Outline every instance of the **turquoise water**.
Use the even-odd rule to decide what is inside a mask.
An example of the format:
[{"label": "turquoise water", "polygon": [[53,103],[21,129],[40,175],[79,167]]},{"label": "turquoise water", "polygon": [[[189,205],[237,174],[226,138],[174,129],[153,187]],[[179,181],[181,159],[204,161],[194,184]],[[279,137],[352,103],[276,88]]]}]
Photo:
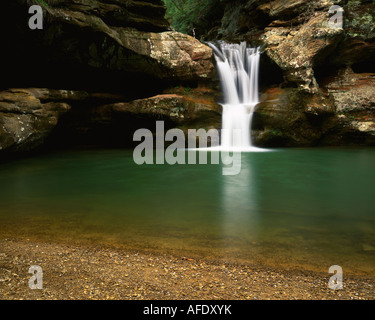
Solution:
[{"label": "turquoise water", "polygon": [[242,153],[242,172],[236,176],[222,176],[222,165],[137,165],[133,162],[132,151],[116,150],[74,151],[55,153],[16,161],[0,165],[0,238],[18,237],[52,241],[78,242],[164,252],[192,258],[202,257],[220,260],[272,265],[288,268],[311,269],[326,272],[331,265],[340,265],[345,272],[373,275],[375,264],[375,149],[288,149],[262,153]]}]

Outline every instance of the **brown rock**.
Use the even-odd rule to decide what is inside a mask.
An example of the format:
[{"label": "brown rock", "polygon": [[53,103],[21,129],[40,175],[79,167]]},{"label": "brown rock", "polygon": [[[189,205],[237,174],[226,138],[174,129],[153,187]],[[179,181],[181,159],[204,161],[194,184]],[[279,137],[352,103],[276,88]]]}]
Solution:
[{"label": "brown rock", "polygon": [[276,62],[285,73],[285,78],[288,82],[297,83],[300,89],[310,92],[317,92],[318,85],[314,76],[314,68],[316,64],[323,60],[326,55],[335,48],[343,33],[343,29],[332,29],[328,27],[328,13],[322,12],[312,18],[298,30],[292,31],[288,28],[270,28],[270,30],[266,31],[263,37],[265,44],[267,45],[266,52],[269,57]]},{"label": "brown rock", "polygon": [[[28,4],[21,0],[5,1],[3,10],[9,14],[9,19],[16,23],[18,27],[9,27],[4,41],[8,64],[6,72],[11,79],[18,68],[31,77],[23,80],[30,86],[69,88],[74,83],[75,90],[87,90],[86,85],[92,88],[99,82],[104,86],[109,82],[114,84],[123,83],[122,90],[134,91],[132,85],[137,77],[138,84],[147,83],[148,88],[156,78],[168,81],[188,81],[195,82],[208,79],[214,70],[212,50],[195,38],[172,31],[168,31],[169,26],[164,17],[165,7],[161,1],[80,0],[48,1],[48,7],[44,7],[44,18],[43,31],[37,30],[31,31],[24,22],[29,17],[20,17],[19,12],[28,13]],[[103,91],[99,86],[92,90]],[[24,86],[17,83],[15,78],[15,86]],[[25,63],[21,61],[31,61],[34,63]],[[23,65],[19,68],[20,60]],[[76,81],[77,76],[82,80]],[[25,46],[29,50],[22,50]]]},{"label": "brown rock", "polygon": [[270,88],[262,96],[262,101],[256,108],[254,115],[253,138],[256,145],[269,147],[282,146],[313,146],[318,144],[320,139],[328,129],[327,124],[329,120],[334,114],[334,106],[332,100],[321,92],[317,94],[312,94],[293,88]]},{"label": "brown rock", "polygon": [[324,89],[333,97],[336,108],[336,116],[332,121],[332,127],[322,143],[326,144],[343,145],[375,145],[375,74],[355,74],[349,67],[341,72],[327,83],[324,84]]},{"label": "brown rock", "polygon": [[213,94],[209,91],[206,92],[201,89],[193,89],[189,94],[175,93],[167,93],[144,99],[137,100],[126,103],[116,103],[109,106],[115,114],[127,114],[149,116],[160,120],[167,119],[173,123],[177,127],[182,129],[195,128],[209,129],[214,128],[219,129],[221,126],[221,107],[213,99]]},{"label": "brown rock", "polygon": [[30,91],[26,89],[8,89],[10,90],[0,92],[0,153],[6,152],[25,151],[36,148],[42,144],[51,131],[57,124],[59,117],[70,109],[69,105],[63,102],[51,102],[43,103]]}]

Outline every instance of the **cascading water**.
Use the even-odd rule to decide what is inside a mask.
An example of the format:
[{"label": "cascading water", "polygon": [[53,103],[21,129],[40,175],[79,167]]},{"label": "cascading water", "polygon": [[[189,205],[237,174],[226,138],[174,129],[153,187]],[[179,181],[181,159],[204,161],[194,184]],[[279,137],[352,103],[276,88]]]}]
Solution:
[{"label": "cascading water", "polygon": [[227,149],[245,151],[256,151],[261,149],[257,148],[252,145],[251,134],[251,124],[255,105],[259,102],[258,83],[260,52],[260,48],[248,48],[245,41],[240,44],[232,44],[220,42],[216,45],[209,43],[214,52],[224,97],[222,122],[221,149]]}]

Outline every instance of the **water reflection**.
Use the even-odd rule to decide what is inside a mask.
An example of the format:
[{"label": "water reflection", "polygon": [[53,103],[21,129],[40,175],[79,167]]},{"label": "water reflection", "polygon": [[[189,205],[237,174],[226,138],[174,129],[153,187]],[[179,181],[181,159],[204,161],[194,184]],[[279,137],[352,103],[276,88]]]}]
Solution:
[{"label": "water reflection", "polygon": [[334,264],[342,264],[346,271],[370,273],[375,263],[374,189],[370,185],[374,180],[374,171],[368,169],[375,153],[369,152],[342,151],[318,150],[311,151],[303,150],[288,150],[288,152],[268,153],[248,153],[242,155],[242,171],[238,176],[221,176],[221,221],[223,245],[222,250],[224,258],[243,258],[255,262],[271,262],[293,267],[309,267],[322,271]]},{"label": "water reflection", "polygon": [[[221,176],[221,198],[220,196],[222,215],[222,235],[224,244],[223,251],[227,255],[231,256],[236,255],[250,254],[254,249],[253,243],[255,244],[259,230],[260,216],[260,212],[258,206],[259,199],[255,165],[257,164],[248,156],[242,156],[242,167],[239,175],[231,176]],[[241,252],[245,246],[248,253]]]}]

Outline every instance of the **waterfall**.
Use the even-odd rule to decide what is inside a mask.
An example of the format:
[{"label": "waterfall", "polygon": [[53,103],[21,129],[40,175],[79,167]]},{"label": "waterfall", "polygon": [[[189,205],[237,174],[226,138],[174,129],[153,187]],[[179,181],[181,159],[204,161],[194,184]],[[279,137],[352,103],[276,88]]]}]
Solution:
[{"label": "waterfall", "polygon": [[223,109],[222,122],[221,149],[227,149],[245,151],[258,151],[263,150],[253,146],[251,136],[251,124],[255,105],[259,102],[258,82],[260,53],[260,48],[248,48],[246,42],[238,44],[231,44],[220,41],[217,45],[209,43],[214,52],[223,93],[224,100],[222,104]]}]

